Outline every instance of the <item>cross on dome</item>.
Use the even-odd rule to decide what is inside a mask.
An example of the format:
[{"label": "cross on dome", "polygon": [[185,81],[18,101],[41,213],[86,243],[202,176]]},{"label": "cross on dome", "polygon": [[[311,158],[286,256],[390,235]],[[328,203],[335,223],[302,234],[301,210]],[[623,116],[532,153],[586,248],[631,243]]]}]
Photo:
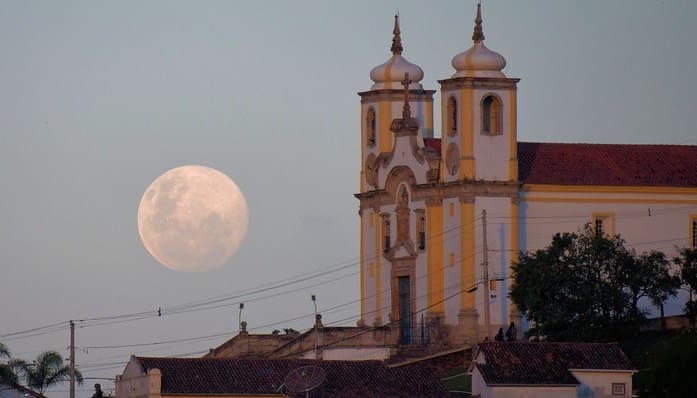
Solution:
[{"label": "cross on dome", "polygon": [[484,44],[484,36],[482,24],[482,20],[481,2],[478,2],[474,29],[472,37],[473,43],[469,49],[455,56],[452,61],[452,65],[456,71],[452,78],[464,77],[506,78],[501,70],[505,67],[506,62],[503,56],[487,48]]},{"label": "cross on dome", "polygon": [[396,55],[401,55],[403,48],[401,41],[401,33],[399,25],[399,14],[397,13],[394,17],[393,39],[392,41],[391,52]]},{"label": "cross on dome", "polygon": [[401,39],[401,32],[399,20],[399,14],[395,14],[394,18],[393,35],[391,47],[391,58],[384,63],[372,69],[369,76],[374,83],[370,90],[385,89],[399,89],[401,82],[401,78],[407,71],[412,81],[411,89],[422,89],[420,82],[423,78],[423,70],[417,65],[411,63],[402,56],[404,50]]},{"label": "cross on dome", "polygon": [[484,37],[482,25],[483,20],[481,16],[481,0],[477,5],[477,12],[475,20],[475,25],[473,34],[472,39],[475,43],[479,43],[483,41],[485,37]]}]

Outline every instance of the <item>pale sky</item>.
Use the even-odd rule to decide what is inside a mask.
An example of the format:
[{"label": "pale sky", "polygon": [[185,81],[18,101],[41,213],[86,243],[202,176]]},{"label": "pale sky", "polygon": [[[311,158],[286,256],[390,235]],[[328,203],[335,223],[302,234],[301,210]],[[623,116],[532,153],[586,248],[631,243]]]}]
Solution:
[{"label": "pale sky", "polygon": [[[289,327],[304,331],[313,324],[310,294],[316,294],[324,322],[354,325],[359,313],[358,255],[358,202],[353,196],[359,185],[359,92],[370,89],[369,70],[389,59],[393,14],[400,11],[404,57],[425,69],[424,88],[438,89],[437,80],[452,76],[451,58],[470,46],[476,1],[229,1],[0,1],[0,285],[0,338],[17,357],[32,360],[41,350],[56,350],[68,357],[67,321],[143,313],[144,319],[121,318],[77,323],[78,364],[86,377],[115,377],[132,354],[159,356],[201,353],[237,333],[238,302],[245,301],[244,317],[253,333]],[[694,119],[697,108],[696,1],[690,0],[492,0],[483,2],[485,44],[507,58],[506,76],[518,78],[518,132],[520,141],[697,144]],[[229,175],[245,194],[249,207],[249,233],[239,252],[223,268],[203,273],[178,273],[159,265],[144,249],[137,232],[136,215],[141,195],[152,181],[170,168],[194,163],[215,168]],[[269,287],[284,279],[330,270],[325,277],[216,303],[212,309],[172,313],[212,298],[232,297],[256,287]],[[78,388],[79,398],[90,397],[95,379]],[[60,322],[58,327],[12,336],[5,335]],[[67,397],[68,384],[57,387],[51,395]],[[192,338],[177,344],[137,345]],[[100,381],[108,392],[113,383]],[[161,306],[163,317],[153,316]]]}]

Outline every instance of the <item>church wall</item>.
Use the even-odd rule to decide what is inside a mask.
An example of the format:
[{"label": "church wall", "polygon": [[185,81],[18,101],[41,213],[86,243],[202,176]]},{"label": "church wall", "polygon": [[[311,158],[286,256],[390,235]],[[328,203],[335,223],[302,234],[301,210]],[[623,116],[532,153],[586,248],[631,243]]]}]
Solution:
[{"label": "church wall", "polygon": [[367,325],[372,325],[374,320],[375,315],[377,287],[377,269],[379,262],[377,255],[378,248],[376,239],[378,235],[379,221],[379,215],[372,209],[366,209],[362,211],[361,220],[361,224],[362,230],[361,237],[362,295],[361,310],[362,318]]},{"label": "church wall", "polygon": [[[606,217],[610,221],[615,221],[607,227],[624,238],[627,247],[632,248],[639,254],[646,251],[655,250],[661,251],[671,260],[677,253],[676,247],[684,247],[688,244],[690,208],[697,210],[697,190],[692,194],[650,194],[651,188],[644,188],[635,193],[609,192],[570,192],[524,192],[520,207],[520,250],[529,251],[547,247],[556,232],[576,232],[596,216]],[[666,315],[682,313],[685,293],[681,291],[677,298],[670,299],[665,306]],[[656,311],[648,302],[642,304],[654,315]]]},{"label": "church wall", "polygon": [[[369,153],[373,153],[376,157],[381,152],[389,152],[393,149],[394,136],[390,129],[392,121],[396,118],[401,118],[402,112],[403,102],[397,101],[384,101],[368,102],[366,101],[361,104],[361,128],[362,156],[361,169]],[[417,137],[420,146],[423,147],[423,136],[429,137],[433,137],[433,105],[432,101],[409,101],[412,117],[418,119],[421,127],[420,133]],[[375,135],[377,143],[372,146],[368,145],[367,139],[368,129],[366,118],[368,111],[371,107],[374,109],[376,120],[375,124],[376,128]],[[365,191],[364,181],[361,179],[361,191]]]},{"label": "church wall", "polygon": [[[380,168],[379,175],[379,185],[384,188],[391,169],[401,165],[409,167],[414,174],[417,184],[423,184],[427,182],[426,176],[426,172],[428,169],[426,162],[421,163],[416,159],[412,153],[412,147],[409,141],[410,137],[401,137],[395,142],[393,157],[388,167],[386,168]],[[417,140],[422,139],[417,136]]]},{"label": "church wall", "polygon": [[460,275],[462,259],[460,239],[462,228],[460,224],[460,207],[459,198],[443,199],[444,225],[443,235],[444,239],[444,260],[445,296],[446,300],[445,305],[445,322],[449,324],[456,324],[458,321],[458,316],[460,309],[460,298],[458,294],[462,289]]},{"label": "church wall", "polygon": [[[457,133],[452,133],[450,123],[453,123],[452,119],[452,115],[448,115],[449,110],[447,104],[451,97],[456,101],[456,104],[461,104],[462,98],[460,90],[452,90],[442,93],[441,100],[441,119],[442,123],[441,134],[441,153],[443,157],[449,156],[448,149],[453,145],[457,146],[461,157],[463,153],[464,144],[463,139],[463,135],[468,127],[464,127],[463,109],[456,109],[457,116],[454,122],[457,127]],[[458,171],[454,173],[449,173],[449,168],[450,162],[446,161],[445,167],[441,167],[441,180],[445,182],[456,181],[461,178],[461,174],[464,168],[459,164],[463,161],[458,161]]]},{"label": "church wall", "polygon": [[687,243],[689,232],[689,218],[687,209],[692,205],[697,211],[697,192],[693,195],[658,195],[650,196],[641,194],[603,193],[552,193],[543,195],[526,193],[521,204],[521,233],[521,250],[532,250],[545,247],[549,244],[553,235],[558,232],[575,232],[585,224],[592,221],[594,214],[605,216],[610,220],[614,219],[614,232],[619,234],[638,252],[654,249],[659,250],[670,256],[677,254],[674,246],[684,247]]},{"label": "church wall", "polygon": [[[427,244],[425,250],[419,251],[415,263],[415,273],[413,282],[415,286],[415,299],[416,311],[421,310],[427,307],[428,303],[427,290],[428,276],[426,252],[431,249]],[[410,220],[411,222],[410,231],[415,240],[415,244],[417,244],[416,229],[416,218],[412,217]],[[417,201],[412,204],[412,211],[416,209],[425,209],[426,205],[424,201]],[[419,313],[416,320],[418,324],[421,320],[421,313]],[[416,215],[412,213],[412,216]]]},{"label": "church wall", "polygon": [[504,279],[490,284],[490,289],[488,301],[490,312],[491,333],[495,334],[499,327],[507,327],[509,320],[510,303],[507,297],[510,282],[510,267],[511,261],[510,244],[511,240],[510,217],[511,199],[507,197],[477,197],[475,204],[475,250],[476,254],[475,271],[479,285],[477,290],[475,291],[480,325],[484,325],[483,306],[487,299],[484,295],[484,290],[482,286],[483,268],[482,270],[483,256],[482,210],[487,209],[487,224],[488,270],[490,279]]},{"label": "church wall", "polygon": [[[392,287],[391,274],[391,264],[383,256],[382,245],[380,245],[379,251],[381,277],[380,286],[381,291],[380,298],[380,307],[378,311],[382,320],[382,324],[387,324],[390,320],[390,315],[392,308],[392,298],[391,291]],[[390,233],[392,244],[394,244],[397,232],[397,224],[395,216],[395,205],[387,205],[381,207],[381,212],[390,214]]]},{"label": "church wall", "polygon": [[507,110],[511,106],[510,99],[507,91],[494,91],[483,89],[476,89],[474,95],[475,101],[473,108],[473,113],[475,129],[473,132],[474,138],[475,169],[476,179],[507,181],[509,180],[509,160],[511,156],[510,151],[509,138],[511,133],[510,128],[510,112],[503,112],[502,118],[503,134],[495,135],[486,135],[481,133],[481,122],[482,118],[481,107],[482,100],[485,96],[494,95],[502,101],[502,109]]}]

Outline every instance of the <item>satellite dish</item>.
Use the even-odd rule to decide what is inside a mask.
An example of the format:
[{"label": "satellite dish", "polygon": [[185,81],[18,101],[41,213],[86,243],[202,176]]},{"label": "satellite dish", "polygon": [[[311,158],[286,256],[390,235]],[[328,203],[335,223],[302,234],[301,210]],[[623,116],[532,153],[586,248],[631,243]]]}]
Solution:
[{"label": "satellite dish", "polygon": [[285,376],[284,383],[289,392],[297,394],[298,393],[304,393],[307,394],[311,390],[317,387],[325,380],[326,373],[320,366],[310,365],[294,369]]}]

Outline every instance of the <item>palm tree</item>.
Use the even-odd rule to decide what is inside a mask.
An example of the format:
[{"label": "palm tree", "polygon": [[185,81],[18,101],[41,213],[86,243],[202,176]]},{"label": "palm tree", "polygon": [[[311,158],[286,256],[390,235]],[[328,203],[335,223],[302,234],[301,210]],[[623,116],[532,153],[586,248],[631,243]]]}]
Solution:
[{"label": "palm tree", "polygon": [[[47,351],[40,354],[33,363],[18,362],[18,366],[27,386],[36,390],[41,394],[49,387],[59,383],[69,381],[70,377],[70,367],[64,364],[64,360],[58,352],[52,351]],[[75,378],[78,383],[82,384],[83,378],[80,372],[76,368],[75,373]]]},{"label": "palm tree", "polygon": [[10,357],[10,353],[7,347],[1,341],[0,343],[0,357],[5,357],[9,358]]},{"label": "palm tree", "polygon": [[[3,362],[5,363],[0,363],[0,384],[13,385],[17,383],[17,376],[12,365],[8,362]],[[10,354],[9,350],[6,345],[0,342],[0,358],[6,357],[4,358],[10,359]]]}]

